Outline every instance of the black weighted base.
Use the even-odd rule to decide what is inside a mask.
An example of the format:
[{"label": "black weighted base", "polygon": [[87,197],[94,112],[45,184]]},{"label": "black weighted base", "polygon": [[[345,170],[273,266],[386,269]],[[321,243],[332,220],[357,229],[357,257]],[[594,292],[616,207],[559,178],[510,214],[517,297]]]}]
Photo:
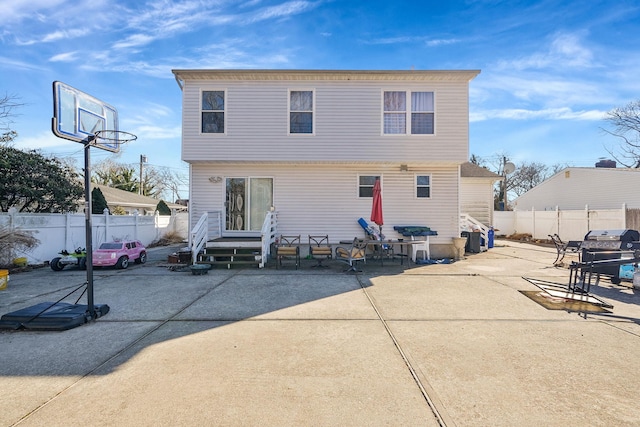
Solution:
[{"label": "black weighted base", "polygon": [[109,312],[109,306],[105,304],[94,304],[95,315],[93,317],[88,310],[88,305],[78,304],[45,302],[3,315],[0,319],[0,329],[17,330],[68,330],[84,324],[105,315]]}]

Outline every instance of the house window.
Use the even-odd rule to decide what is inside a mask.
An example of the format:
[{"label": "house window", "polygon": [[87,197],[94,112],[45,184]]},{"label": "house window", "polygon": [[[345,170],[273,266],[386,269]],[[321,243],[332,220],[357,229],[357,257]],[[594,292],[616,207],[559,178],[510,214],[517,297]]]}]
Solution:
[{"label": "house window", "polygon": [[289,104],[289,134],[313,134],[313,91],[294,91],[290,91]]},{"label": "house window", "polygon": [[225,107],[225,91],[202,91],[202,106],[201,121],[202,133],[225,133],[225,115],[224,111]]},{"label": "house window", "polygon": [[[428,92],[385,91],[383,95],[383,132],[388,135],[401,134],[407,134],[409,129],[411,135],[428,134],[434,134],[434,92]],[[410,96],[410,110],[407,101]]]},{"label": "house window", "polygon": [[434,96],[433,92],[411,92],[411,134],[434,134]]},{"label": "house window", "polygon": [[416,178],[416,198],[430,198],[431,180],[429,175],[417,175]]},{"label": "house window", "polygon": [[380,176],[361,175],[359,178],[358,194],[360,198],[369,198],[373,197],[373,189],[376,179],[380,179]]},{"label": "house window", "polygon": [[384,134],[406,134],[406,92],[384,92]]}]

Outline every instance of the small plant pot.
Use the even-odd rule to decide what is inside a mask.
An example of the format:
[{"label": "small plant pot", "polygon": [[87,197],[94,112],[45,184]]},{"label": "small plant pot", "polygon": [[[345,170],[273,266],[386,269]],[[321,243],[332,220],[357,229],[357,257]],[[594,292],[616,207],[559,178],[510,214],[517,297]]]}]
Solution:
[{"label": "small plant pot", "polygon": [[194,275],[202,275],[207,274],[209,269],[210,269],[210,265],[206,264],[194,264],[196,265],[191,265],[190,268],[193,276]]}]

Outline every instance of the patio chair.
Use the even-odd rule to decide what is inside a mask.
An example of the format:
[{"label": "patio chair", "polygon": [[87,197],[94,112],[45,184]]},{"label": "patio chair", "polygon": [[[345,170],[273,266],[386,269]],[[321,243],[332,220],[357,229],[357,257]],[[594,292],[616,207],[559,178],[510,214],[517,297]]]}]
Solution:
[{"label": "patio chair", "polygon": [[430,259],[430,245],[428,235],[426,240],[412,240],[411,243],[412,248],[411,257],[413,262],[416,263],[417,256],[418,252],[422,251],[423,253],[422,261],[424,262],[428,259]]},{"label": "patio chair", "polygon": [[554,244],[557,251],[557,255],[555,260],[552,265],[556,266],[561,265],[564,258],[567,252],[572,253],[578,253],[578,260],[580,263],[580,250],[582,241],[571,241],[565,242],[560,238],[558,234],[548,235]]},{"label": "patio chair", "polygon": [[350,247],[337,246],[335,251],[336,259],[337,260],[347,263],[350,267],[344,271],[346,272],[361,272],[363,271],[356,268],[356,263],[361,262],[366,263],[366,248],[367,244],[365,240],[359,239],[355,237]]},{"label": "patio chair", "polygon": [[300,242],[300,235],[294,236],[285,236],[281,235],[279,239],[278,243],[276,247],[276,268],[282,267],[282,259],[284,258],[293,257],[295,260],[295,266],[297,271],[300,264],[300,250],[299,246]]},{"label": "patio chair", "polygon": [[[363,229],[366,235],[366,239],[375,241],[383,240],[386,238],[380,231],[375,229],[376,228],[369,224],[363,218],[359,218],[357,222]],[[373,252],[375,257],[380,257],[380,259],[387,258],[394,258],[395,256],[393,246],[388,244],[381,244],[379,245],[372,245]]]},{"label": "patio chair", "polygon": [[326,259],[332,259],[332,248],[329,242],[328,235],[308,235],[309,243],[309,253],[310,257],[317,260],[317,264],[313,265],[312,268],[327,268],[329,267],[321,263]]}]

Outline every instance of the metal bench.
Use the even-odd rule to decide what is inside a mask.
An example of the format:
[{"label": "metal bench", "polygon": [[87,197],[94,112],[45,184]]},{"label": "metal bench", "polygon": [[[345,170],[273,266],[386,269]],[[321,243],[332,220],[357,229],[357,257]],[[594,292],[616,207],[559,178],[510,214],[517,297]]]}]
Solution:
[{"label": "metal bench", "polygon": [[553,263],[554,267],[561,263],[565,256],[567,252],[572,253],[577,253],[580,258],[580,250],[582,241],[568,241],[564,243],[557,233],[552,235],[548,235],[551,240],[554,244],[557,251],[557,257]]}]

